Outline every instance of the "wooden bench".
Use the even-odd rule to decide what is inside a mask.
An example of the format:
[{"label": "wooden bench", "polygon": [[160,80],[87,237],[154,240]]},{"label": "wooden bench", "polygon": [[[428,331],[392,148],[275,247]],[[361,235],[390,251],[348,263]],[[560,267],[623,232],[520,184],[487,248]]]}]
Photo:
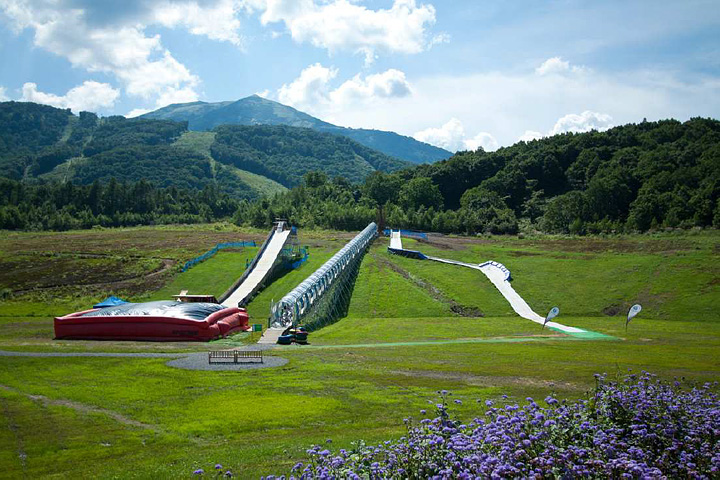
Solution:
[{"label": "wooden bench", "polygon": [[208,352],[208,363],[211,364],[215,359],[216,363],[230,363],[226,361],[232,359],[233,363],[239,363],[245,361],[252,361],[259,360],[262,364],[263,362],[262,350],[252,351],[224,350],[222,351],[212,351]]}]

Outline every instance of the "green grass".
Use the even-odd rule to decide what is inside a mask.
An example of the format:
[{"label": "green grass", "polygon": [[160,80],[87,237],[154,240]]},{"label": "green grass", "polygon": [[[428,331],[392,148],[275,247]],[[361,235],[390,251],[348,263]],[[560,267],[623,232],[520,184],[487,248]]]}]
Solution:
[{"label": "green grass", "polygon": [[[530,396],[540,400],[553,391],[563,398],[579,398],[594,386],[593,373],[623,374],[627,369],[652,371],[665,378],[684,377],[693,383],[717,380],[720,367],[720,317],[714,309],[720,298],[719,232],[711,232],[601,238],[534,237],[450,238],[428,244],[407,241],[408,246],[432,255],[478,263],[491,258],[507,265],[514,275],[513,286],[539,314],[556,303],[561,309],[560,323],[610,335],[614,340],[586,341],[559,334],[517,317],[481,272],[455,266],[390,256],[385,250],[387,239],[379,239],[362,263],[347,317],[310,335],[311,346],[279,348],[271,353],[289,359],[285,367],[241,372],[193,372],[166,367],[164,359],[0,357],[0,477],[145,478],[185,478],[197,467],[210,468],[217,462],[233,467],[240,478],[255,478],[268,473],[286,473],[310,444],[332,439],[334,448],[343,448],[360,439],[375,442],[403,435],[402,418],[418,415],[439,389],[448,389],[465,402],[452,410],[465,420],[480,411],[475,400],[518,401]],[[112,251],[112,241],[130,247],[143,258],[190,258],[238,231],[154,229],[40,235],[20,234],[10,241],[0,239],[0,252],[17,253],[17,243],[47,251],[74,243],[76,249]],[[55,342],[48,338],[52,328],[49,317],[15,314],[5,304],[0,307],[0,349],[70,351],[170,351],[207,349],[207,344],[144,344],[132,342]],[[302,242],[311,244],[310,262],[274,281],[248,306],[253,323],[265,323],[272,298],[277,301],[337,251],[351,235],[301,231]],[[136,295],[162,295],[184,288],[222,288],[221,275],[234,278],[245,259],[242,253],[224,252],[181,275],[172,271],[152,293],[136,288]],[[43,311],[52,311],[87,297],[83,290],[67,287],[44,299]],[[644,311],[624,330],[625,307],[639,300]],[[217,341],[219,347],[235,346],[251,340],[248,336]],[[37,303],[36,296],[26,295],[11,300],[11,306],[23,313],[23,298]],[[418,342],[413,345],[382,346],[402,342]],[[133,426],[122,420],[141,422],[145,427]],[[467,317],[455,314],[458,304]]]},{"label": "green grass", "polygon": [[213,295],[219,298],[245,271],[247,263],[251,262],[260,247],[245,247],[237,250],[222,250],[209,259],[194,266],[187,271],[176,275],[171,282],[159,290],[155,291],[146,298],[133,299],[147,301],[172,299],[172,295],[176,295],[183,290],[188,290],[188,294],[206,294]]}]

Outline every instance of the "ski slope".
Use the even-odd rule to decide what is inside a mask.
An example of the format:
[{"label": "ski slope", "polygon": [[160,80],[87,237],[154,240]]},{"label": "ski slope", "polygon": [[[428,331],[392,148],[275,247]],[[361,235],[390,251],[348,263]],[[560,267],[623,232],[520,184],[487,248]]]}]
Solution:
[{"label": "ski slope", "polygon": [[250,272],[235,290],[226,298],[222,301],[222,305],[229,307],[236,307],[241,304],[257,290],[270,273],[276,261],[289,237],[291,230],[283,230],[283,225],[281,224],[274,230],[265,247],[262,251],[260,257]]}]

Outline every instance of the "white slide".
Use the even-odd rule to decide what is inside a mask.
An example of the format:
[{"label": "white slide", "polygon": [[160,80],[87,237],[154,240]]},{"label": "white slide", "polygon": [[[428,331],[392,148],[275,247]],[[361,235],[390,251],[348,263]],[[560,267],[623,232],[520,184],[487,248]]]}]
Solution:
[{"label": "white slide", "polygon": [[[532,310],[522,297],[514,290],[507,278],[507,273],[499,266],[493,262],[487,262],[473,267],[483,272],[486,276],[507,300],[518,315],[542,325],[546,319]],[[568,333],[580,333],[585,330],[567,326],[551,321],[546,324],[546,326]]]},{"label": "white slide", "polygon": [[399,231],[392,231],[391,229],[390,242],[390,248],[400,250],[404,249],[403,248],[401,238],[401,232]]},{"label": "white slide", "polygon": [[[487,277],[510,304],[514,311],[521,317],[540,324],[544,324],[545,318],[533,311],[527,303],[513,288],[510,282],[510,271],[503,265],[497,262],[489,261],[482,264],[475,264],[429,256],[425,256],[428,260],[471,268],[481,271]],[[569,333],[584,333],[585,330],[560,324],[556,322],[548,322],[545,326]],[[390,247],[394,249],[402,250],[401,236],[399,231],[395,232],[391,230]]]},{"label": "white slide", "polygon": [[276,230],[270,239],[268,244],[252,270],[242,283],[221,304],[226,307],[235,307],[256,291],[261,282],[265,279],[272,268],[277,258],[281,252],[290,234],[291,230],[278,231]]}]

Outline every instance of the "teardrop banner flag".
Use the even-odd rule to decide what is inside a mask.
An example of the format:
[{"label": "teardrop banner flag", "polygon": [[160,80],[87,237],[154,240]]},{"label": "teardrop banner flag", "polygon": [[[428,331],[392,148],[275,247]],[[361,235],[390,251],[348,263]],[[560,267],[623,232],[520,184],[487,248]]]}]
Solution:
[{"label": "teardrop banner flag", "polygon": [[629,309],[626,322],[626,330],[627,330],[629,322],[642,310],[642,308],[640,304],[635,304]]},{"label": "teardrop banner flag", "polygon": [[554,318],[559,314],[559,308],[557,307],[553,307],[549,312],[547,315],[543,324],[543,329],[548,322]]}]

